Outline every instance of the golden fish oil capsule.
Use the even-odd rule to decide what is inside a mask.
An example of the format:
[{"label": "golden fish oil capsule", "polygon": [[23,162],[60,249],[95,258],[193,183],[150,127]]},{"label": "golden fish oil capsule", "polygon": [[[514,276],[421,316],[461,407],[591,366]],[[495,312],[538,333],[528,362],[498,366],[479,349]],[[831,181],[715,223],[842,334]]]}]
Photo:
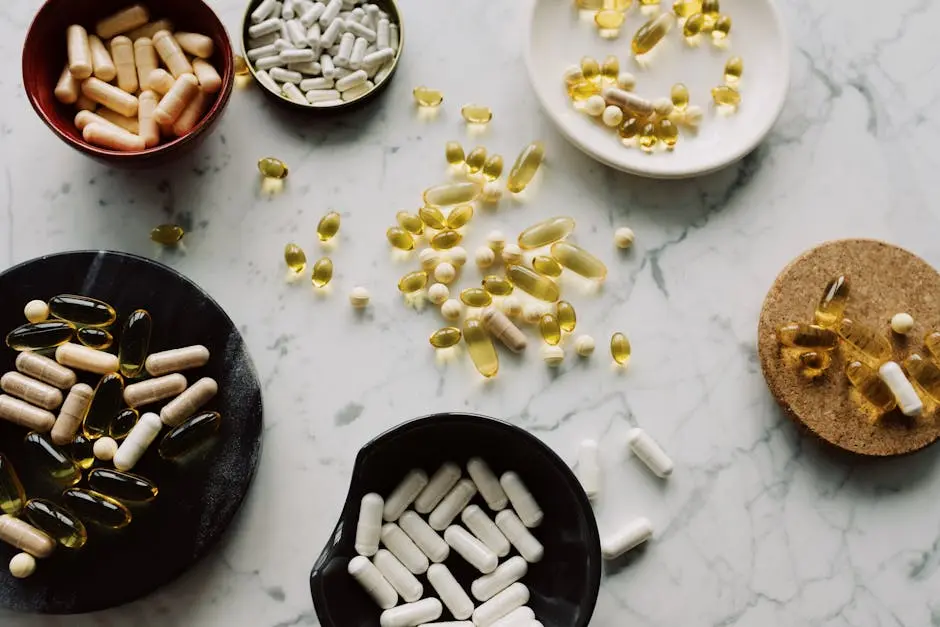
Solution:
[{"label": "golden fish oil capsule", "polygon": [[419,211],[419,215],[425,225],[430,228],[439,230],[446,228],[446,220],[443,213],[437,207],[431,206],[423,206]]},{"label": "golden fish oil capsule", "polygon": [[87,543],[87,532],[82,522],[68,511],[45,499],[30,499],[26,504],[24,514],[33,526],[42,531],[65,547],[72,549],[80,549]]},{"label": "golden fish oil capsule", "polygon": [[2,453],[0,453],[0,513],[17,516],[23,508],[26,501],[25,491],[20,480],[8,458]]},{"label": "golden fish oil capsule", "polygon": [[69,342],[75,334],[75,329],[69,322],[61,321],[47,321],[23,325],[12,330],[6,337],[6,344],[14,350],[19,351],[39,350],[55,347]]},{"label": "golden fish oil capsule", "polygon": [[602,7],[609,10],[614,10],[624,12],[628,10],[632,6],[633,0],[602,0]]},{"label": "golden fish oil capsule", "polygon": [[445,145],[445,158],[450,165],[457,166],[461,165],[465,163],[465,153],[463,148],[459,142],[455,141],[448,141]]},{"label": "golden fish oil capsule", "polygon": [[726,15],[720,15],[714,23],[711,33],[713,40],[720,41],[727,38],[732,28],[732,20],[730,16]]},{"label": "golden fish oil capsule", "polygon": [[469,172],[472,174],[479,172],[485,163],[487,155],[486,147],[478,146],[471,151],[466,157],[465,162]]},{"label": "golden fish oil capsule", "polygon": [[108,436],[116,440],[120,440],[124,439],[137,423],[139,419],[139,414],[138,410],[131,408],[124,408],[117,413],[110,423],[109,428]]},{"label": "golden fish oil capsule", "polygon": [[484,125],[488,123],[492,120],[493,116],[492,110],[488,107],[484,105],[472,104],[466,104],[461,109],[461,115],[467,123],[474,124]]},{"label": "golden fish oil capsule", "polygon": [[434,235],[429,242],[431,247],[435,250],[444,250],[452,248],[460,243],[463,237],[459,232],[449,229],[445,229]]},{"label": "golden fish oil capsule", "polygon": [[96,387],[94,395],[89,406],[82,425],[82,430],[85,437],[91,440],[108,434],[111,421],[123,407],[124,399],[124,381],[121,375],[117,373],[111,373],[103,376]]},{"label": "golden fish oil capsule", "polygon": [[673,148],[679,140],[679,131],[675,124],[667,118],[662,118],[656,124],[656,137],[669,149]]},{"label": "golden fish oil capsule", "polygon": [[657,5],[660,4],[660,0],[640,0],[640,3],[645,6],[653,5]]},{"label": "golden fish oil capsule", "polygon": [[340,214],[334,211],[326,214],[319,222],[317,228],[317,235],[321,242],[325,242],[331,240],[339,232],[341,223],[341,218]]},{"label": "golden fish oil capsule", "polygon": [[599,28],[607,30],[619,30],[625,21],[625,14],[619,11],[607,9],[599,10],[595,15],[595,23]]},{"label": "golden fish oil capsule", "polygon": [[702,9],[702,4],[701,0],[677,0],[673,5],[673,12],[679,17],[688,17],[696,13],[700,13]]},{"label": "golden fish oil capsule", "polygon": [[258,169],[262,176],[266,178],[279,180],[284,179],[288,176],[289,170],[288,166],[281,160],[271,157],[265,157],[258,160]]},{"label": "golden fish oil capsule", "polygon": [[492,302],[492,298],[489,292],[481,288],[466,288],[460,292],[460,300],[469,307],[484,307],[490,305]]},{"label": "golden fish oil capsule", "polygon": [[554,217],[533,225],[522,231],[518,237],[518,246],[524,250],[531,250],[552,244],[567,237],[574,229],[576,225],[575,220],[569,217]]},{"label": "golden fish oil capsule", "polygon": [[412,272],[403,276],[398,283],[398,289],[403,293],[408,294],[416,292],[424,288],[428,281],[428,273],[424,270],[420,271]]},{"label": "golden fish oil capsule", "polygon": [[532,263],[533,269],[540,274],[550,277],[556,278],[562,274],[563,267],[550,256],[540,255],[533,258]]},{"label": "golden fish oil capsule", "polygon": [[561,331],[559,323],[556,316],[550,312],[542,315],[539,321],[539,327],[540,335],[546,343],[553,346],[558,345],[561,339]]},{"label": "golden fish oil capsule", "polygon": [[621,138],[625,140],[630,140],[635,138],[639,133],[642,127],[645,123],[645,119],[638,118],[634,116],[630,116],[625,118],[623,122],[618,129],[618,132]]},{"label": "golden fish oil capsule", "polygon": [[741,95],[736,88],[726,85],[721,85],[712,89],[712,94],[713,100],[716,105],[735,108],[739,106],[741,102]]},{"label": "golden fish oil capsule", "polygon": [[181,241],[185,234],[184,230],[181,226],[174,224],[163,224],[152,229],[150,235],[150,239],[155,242],[164,246],[175,246]]},{"label": "golden fish oil capsule", "polygon": [[720,11],[720,5],[719,0],[702,0],[702,12],[707,16],[713,19],[717,19],[719,15]]},{"label": "golden fish oil capsule", "polygon": [[434,332],[429,339],[431,345],[436,348],[448,348],[454,346],[459,343],[462,338],[462,334],[459,328],[453,327],[444,327]]},{"label": "golden fish oil capsule", "polygon": [[31,431],[24,439],[25,447],[35,468],[39,468],[58,484],[70,486],[77,484],[82,478],[81,470],[63,450],[52,443],[46,435]]},{"label": "golden fish oil capsule", "polygon": [[560,241],[551,246],[551,256],[563,266],[568,269],[586,278],[604,281],[608,272],[605,264],[584,249],[566,241]]},{"label": "golden fish oil capsule", "polygon": [[457,229],[466,225],[472,218],[474,214],[473,206],[468,204],[456,206],[449,214],[446,219],[447,229]]},{"label": "golden fish oil capsule", "polygon": [[819,376],[828,369],[831,364],[831,357],[829,352],[825,351],[810,351],[799,354],[799,359],[802,369],[803,374],[809,378],[814,378]]},{"label": "golden fish oil capsule", "polygon": [[875,329],[863,324],[844,318],[838,326],[838,332],[841,337],[852,346],[870,358],[879,363],[890,359],[893,351],[889,340]]},{"label": "golden fish oil capsule", "polygon": [[443,101],[443,95],[441,91],[423,86],[420,86],[413,89],[413,97],[417,104],[422,107],[438,107]]},{"label": "golden fish oil capsule", "polygon": [[601,86],[595,81],[585,79],[571,85],[568,89],[569,96],[574,100],[578,102],[584,101],[592,96],[601,94]]},{"label": "golden fish oil capsule", "polygon": [[290,270],[296,275],[302,274],[306,268],[307,261],[305,253],[299,246],[294,243],[289,243],[285,246],[284,255],[285,263]]},{"label": "golden fish oil capsule", "polygon": [[48,303],[50,313],[52,317],[67,321],[77,325],[101,327],[108,326],[116,320],[116,312],[110,305],[100,300],[80,295],[63,294],[52,297]]},{"label": "golden fish oil capsule", "polygon": [[583,10],[594,11],[599,10],[605,6],[605,0],[576,0],[576,4],[579,9]]},{"label": "golden fish oil capsule", "polygon": [[144,477],[107,468],[96,468],[89,473],[88,482],[91,489],[97,492],[122,501],[141,502],[149,502],[157,496],[159,491],[156,485]]},{"label": "golden fish oil capsule", "polygon": [[68,446],[68,452],[69,456],[80,469],[88,470],[94,464],[95,458],[93,450],[95,441],[87,439],[79,432]]},{"label": "golden fish oil capsule", "polygon": [[504,166],[503,156],[496,154],[489,156],[485,162],[482,169],[483,174],[488,180],[493,181],[497,180],[501,176]]},{"label": "golden fish oil capsule", "polygon": [[913,354],[903,361],[904,368],[912,380],[928,395],[936,402],[940,402],[940,368],[931,361],[917,354]]},{"label": "golden fish oil capsule", "polygon": [[139,308],[130,314],[124,324],[121,336],[118,355],[120,365],[119,372],[127,378],[137,378],[144,370],[145,361],[148,355],[152,330],[152,318],[148,311]]},{"label": "golden fish oil capsule", "polygon": [[247,76],[250,72],[247,62],[243,56],[239,55],[234,55],[234,71],[236,76]]},{"label": "golden fish oil capsule", "polygon": [[724,74],[725,83],[729,85],[736,85],[740,80],[743,74],[744,65],[742,57],[737,56],[729,58],[725,65]]},{"label": "golden fish oil capsule", "polygon": [[888,412],[896,408],[896,399],[887,385],[872,368],[858,361],[853,361],[846,366],[846,376],[854,387],[858,390],[862,397],[882,412]]},{"label": "golden fish oil capsule", "polygon": [[934,360],[940,361],[940,332],[931,332],[925,336],[924,343]]},{"label": "golden fish oil capsule", "polygon": [[503,277],[495,275],[487,275],[482,281],[483,288],[490,294],[494,296],[506,296],[512,293],[514,287],[511,281]]},{"label": "golden fish oil capsule", "polygon": [[652,122],[647,122],[643,124],[638,136],[638,141],[640,148],[646,152],[652,152],[655,148],[659,141],[656,135],[656,125]]},{"label": "golden fish oil capsule", "polygon": [[836,327],[844,317],[844,313],[848,302],[850,286],[847,276],[838,276],[828,282],[814,312],[814,321],[820,326],[827,328]]},{"label": "golden fish oil capsule", "polygon": [[554,302],[558,300],[559,294],[559,289],[556,283],[551,279],[541,275],[523,266],[515,265],[510,265],[507,269],[507,276],[514,285],[531,295],[541,300],[549,302]]},{"label": "golden fish oil capsule", "polygon": [[[482,190],[482,185],[475,182],[459,182],[440,185],[426,189],[423,193],[423,199],[426,205],[437,207],[474,202],[479,196]],[[432,226],[426,222],[427,226]]]},{"label": "golden fish oil capsule", "polygon": [[333,274],[334,267],[331,259],[325,257],[318,260],[314,265],[311,280],[312,284],[318,288],[323,288],[331,281]]},{"label": "golden fish oil capsule", "polygon": [[620,365],[627,365],[630,359],[632,351],[631,345],[628,339],[623,333],[618,332],[613,334],[610,344],[611,355],[616,363]]},{"label": "golden fish oil capsule", "polygon": [[683,112],[688,107],[690,100],[690,94],[688,88],[682,83],[678,83],[672,86],[670,94],[671,100],[675,108]]},{"label": "golden fish oil capsule", "polygon": [[576,327],[577,318],[576,317],[576,312],[573,306],[568,301],[558,301],[556,308],[556,315],[560,328],[565,332],[569,333],[573,332]]},{"label": "golden fish oil capsule", "polygon": [[129,510],[117,500],[95,491],[77,488],[71,488],[63,491],[62,498],[64,504],[84,521],[89,521],[106,528],[113,529],[120,529],[128,525],[132,518]]},{"label": "golden fish oil capsule", "polygon": [[422,220],[418,215],[404,211],[399,211],[396,215],[396,220],[399,226],[410,234],[417,235],[423,234],[424,230],[424,224]]},{"label": "golden fish oil capsule", "polygon": [[464,321],[463,332],[464,340],[467,345],[469,354],[478,372],[485,377],[490,378],[496,375],[499,367],[498,356],[490,336],[486,332],[480,320],[471,318]]},{"label": "golden fish oil capsule", "polygon": [[168,460],[179,459],[200,448],[209,441],[218,432],[222,418],[218,412],[207,411],[196,414],[166,434],[159,445],[159,453],[162,458]]},{"label": "golden fish oil capsule", "polygon": [[413,236],[407,231],[402,228],[396,227],[391,227],[386,231],[386,236],[390,244],[395,248],[406,251],[414,250],[415,244]]},{"label": "golden fish oil capsule", "polygon": [[812,349],[830,351],[838,345],[838,336],[834,331],[815,325],[800,323],[790,323],[780,327],[777,332],[778,339],[783,346],[794,348]]},{"label": "golden fish oil capsule", "polygon": [[672,27],[674,17],[669,13],[662,13],[645,24],[636,32],[631,45],[633,53],[638,56],[650,52],[662,40]]},{"label": "golden fish oil capsule", "polygon": [[595,58],[586,56],[582,58],[580,63],[583,76],[585,80],[593,81],[600,76],[600,65]]},{"label": "golden fish oil capsule", "polygon": [[83,345],[96,350],[105,350],[111,347],[113,343],[113,336],[106,330],[96,327],[83,327],[77,330],[76,336],[79,342]]},{"label": "golden fish oil capsule", "polygon": [[709,19],[702,13],[696,13],[687,18],[683,26],[683,36],[687,38],[691,38],[696,36],[705,31]]},{"label": "golden fish oil capsule", "polygon": [[603,61],[601,65],[600,74],[602,78],[609,81],[616,82],[620,72],[620,64],[618,58],[613,55],[608,55]]}]

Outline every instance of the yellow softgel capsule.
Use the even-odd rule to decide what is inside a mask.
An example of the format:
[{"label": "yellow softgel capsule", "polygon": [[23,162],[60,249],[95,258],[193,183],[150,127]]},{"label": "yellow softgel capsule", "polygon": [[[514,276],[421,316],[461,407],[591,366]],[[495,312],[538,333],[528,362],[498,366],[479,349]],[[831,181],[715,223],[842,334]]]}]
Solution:
[{"label": "yellow softgel capsule", "polygon": [[289,243],[285,246],[284,255],[285,261],[289,269],[295,274],[300,274],[304,272],[307,262],[305,253],[299,246],[294,243]]},{"label": "yellow softgel capsule", "polygon": [[487,155],[486,147],[478,146],[471,151],[466,157],[465,162],[469,172],[472,174],[479,172],[483,167],[485,163]]},{"label": "yellow softgel capsule", "polygon": [[737,108],[741,102],[741,95],[736,88],[726,85],[721,85],[712,89],[712,94],[713,100],[716,105]]},{"label": "yellow softgel capsule", "polygon": [[711,33],[713,39],[719,41],[727,38],[732,28],[732,18],[727,15],[720,15],[714,23]]},{"label": "yellow softgel capsule", "polygon": [[642,127],[645,123],[646,120],[633,116],[625,118],[625,119],[618,129],[619,134],[622,139],[629,140],[635,138],[639,133]]},{"label": "yellow softgel capsule", "polygon": [[739,82],[743,74],[744,66],[743,59],[739,56],[733,56],[727,60],[724,70],[724,74],[725,82],[730,85],[734,85]]},{"label": "yellow softgel capsule", "polygon": [[603,79],[615,82],[620,72],[620,63],[618,59],[615,55],[609,55],[602,61],[600,72]]},{"label": "yellow softgel capsule", "polygon": [[856,388],[863,398],[881,412],[888,412],[896,408],[896,400],[894,395],[886,384],[872,368],[858,361],[853,361],[847,365],[845,373],[852,385]]},{"label": "yellow softgel capsule", "polygon": [[844,317],[838,325],[838,334],[853,347],[879,364],[890,359],[893,351],[890,341],[875,329]]},{"label": "yellow softgel capsule", "polygon": [[581,59],[580,64],[583,77],[586,80],[592,81],[596,79],[600,76],[600,66],[597,60],[592,57],[586,56]]},{"label": "yellow softgel capsule", "polygon": [[448,348],[454,346],[460,342],[462,338],[462,334],[461,330],[455,327],[444,327],[434,332],[429,339],[431,345],[436,348]]},{"label": "yellow softgel capsule", "polygon": [[507,278],[496,275],[486,275],[482,281],[483,288],[490,294],[494,296],[507,296],[513,292],[514,287],[511,281]]},{"label": "yellow softgel capsule", "polygon": [[474,104],[466,104],[461,109],[461,114],[465,121],[470,124],[479,124],[481,125],[489,123],[493,117],[492,109],[484,105]]},{"label": "yellow softgel capsule", "polygon": [[523,230],[518,237],[518,246],[524,250],[530,250],[540,248],[552,244],[565,238],[574,230],[576,223],[573,218],[562,216],[550,218],[535,224]]},{"label": "yellow softgel capsule", "polygon": [[799,355],[799,360],[802,367],[802,374],[809,378],[814,378],[819,376],[825,372],[831,364],[831,356],[829,352],[825,351],[807,351]]},{"label": "yellow softgel capsule", "polygon": [[426,107],[438,107],[443,101],[443,95],[441,91],[423,86],[421,86],[414,88],[413,93],[414,99],[419,106]]},{"label": "yellow softgel capsule", "polygon": [[318,288],[323,288],[331,281],[334,269],[333,262],[328,258],[323,258],[314,263],[311,280],[313,285]]},{"label": "yellow softgel capsule", "polygon": [[448,141],[445,145],[445,157],[448,163],[455,166],[462,165],[465,161],[465,153],[461,144],[456,141]]},{"label": "yellow softgel capsule", "polygon": [[690,100],[690,94],[688,88],[682,83],[677,83],[671,87],[670,97],[674,107],[682,112],[688,107]]},{"label": "yellow softgel capsule", "polygon": [[234,55],[234,67],[235,75],[240,76],[244,76],[249,74],[250,72],[248,65],[245,59],[240,55]]},{"label": "yellow softgel capsule", "polygon": [[435,250],[445,250],[450,249],[458,245],[462,240],[463,236],[458,232],[451,229],[445,229],[434,235],[429,242],[431,247]]},{"label": "yellow softgel capsule", "polygon": [[553,346],[559,344],[561,337],[561,329],[559,323],[555,314],[549,313],[544,313],[539,320],[539,327],[540,335],[546,343]]},{"label": "yellow softgel capsule", "polygon": [[424,223],[419,215],[400,210],[396,215],[396,220],[400,227],[406,231],[414,235],[421,235],[424,231]]},{"label": "yellow softgel capsule", "polygon": [[823,327],[830,328],[836,327],[844,317],[844,313],[847,306],[850,290],[850,284],[847,276],[838,276],[828,282],[814,312],[814,319],[817,324]]},{"label": "yellow softgel capsule", "polygon": [[428,281],[428,273],[425,271],[415,271],[405,275],[398,281],[398,289],[403,293],[408,294],[416,292],[424,288]]},{"label": "yellow softgel capsule", "polygon": [[528,145],[519,155],[510,171],[507,184],[509,191],[513,193],[519,193],[525,189],[531,182],[540,167],[545,155],[545,148],[543,142],[537,141]]},{"label": "yellow softgel capsule", "polygon": [[606,0],[576,0],[576,4],[579,9],[583,10],[592,11],[596,11],[601,9],[606,5]]},{"label": "yellow softgel capsule", "polygon": [[934,360],[940,362],[940,332],[935,331],[926,335],[924,339],[924,343]]},{"label": "yellow softgel capsule", "polygon": [[339,213],[332,211],[324,216],[319,222],[317,228],[317,234],[320,241],[325,242],[331,240],[339,232],[341,224],[341,217]]},{"label": "yellow softgel capsule", "polygon": [[31,323],[15,328],[6,335],[6,345],[17,351],[29,351],[53,348],[66,343],[73,339],[76,331],[74,326],[68,322],[60,320],[49,320],[37,323]]},{"label": "yellow softgel capsule", "polygon": [[22,484],[8,458],[2,453],[0,453],[0,512],[13,516],[17,516],[22,510],[26,501],[26,495]]},{"label": "yellow softgel capsule", "polygon": [[94,491],[77,488],[71,488],[62,493],[62,500],[68,510],[74,513],[83,521],[89,521],[106,528],[113,529],[120,529],[128,525],[131,521],[132,516],[130,511],[117,500]]},{"label": "yellow softgel capsule", "polygon": [[556,315],[561,329],[566,332],[569,333],[573,332],[576,327],[577,318],[575,309],[568,301],[559,301],[556,306]]},{"label": "yellow softgel capsule", "polygon": [[549,302],[554,302],[558,300],[560,293],[558,286],[553,280],[545,276],[539,274],[523,266],[515,265],[510,265],[507,269],[507,275],[509,279],[516,287],[541,300]]},{"label": "yellow softgel capsule", "polygon": [[696,13],[702,12],[702,4],[701,0],[677,0],[673,5],[673,12],[679,17],[688,17]]},{"label": "yellow softgel capsule", "polygon": [[490,181],[494,181],[501,176],[504,166],[504,161],[502,156],[494,153],[487,158],[483,166],[482,171],[485,177]]},{"label": "yellow softgel capsule", "polygon": [[702,13],[697,13],[688,17],[683,26],[683,33],[684,37],[689,38],[695,37],[704,31],[708,22],[708,18]]},{"label": "yellow softgel capsule", "polygon": [[705,15],[714,19],[718,18],[720,11],[720,5],[719,0],[702,0],[702,11]]},{"label": "yellow softgel capsule", "polygon": [[162,224],[152,229],[150,235],[150,239],[155,242],[164,246],[173,246],[178,244],[183,238],[185,234],[185,230],[181,226],[174,224]]},{"label": "yellow softgel capsule", "polygon": [[289,170],[286,164],[278,159],[271,157],[266,157],[258,160],[258,169],[262,176],[273,179],[284,179],[288,176]]},{"label": "yellow softgel capsule", "polygon": [[913,381],[936,402],[940,402],[940,368],[935,364],[917,354],[913,354],[903,361],[903,366]]},{"label": "yellow softgel capsule", "polygon": [[546,276],[555,278],[561,275],[563,270],[562,266],[554,259],[552,257],[544,255],[540,255],[533,258],[532,262],[532,266],[538,273]]},{"label": "yellow softgel capsule", "polygon": [[667,148],[671,148],[675,146],[679,138],[679,131],[675,124],[668,118],[661,118],[656,124],[656,136]]},{"label": "yellow softgel capsule", "polygon": [[659,5],[660,4],[660,0],[640,0],[640,3],[645,6],[655,5]]},{"label": "yellow softgel capsule", "polygon": [[631,46],[633,53],[638,56],[649,53],[662,40],[672,27],[674,19],[671,13],[662,13],[645,24],[638,30],[634,36]]},{"label": "yellow softgel capsule", "polygon": [[625,334],[618,332],[613,334],[610,344],[611,355],[616,363],[620,365],[626,365],[630,359],[632,351],[631,345]]},{"label": "yellow softgel capsule", "polygon": [[778,328],[777,333],[779,342],[785,347],[819,350],[833,350],[838,344],[838,335],[833,331],[820,326],[801,323],[789,323]]},{"label": "yellow softgel capsule", "polygon": [[473,206],[468,204],[463,204],[456,207],[449,213],[446,219],[446,224],[449,229],[456,229],[465,226],[472,218],[474,214]]},{"label": "yellow softgel capsule", "polygon": [[551,256],[564,267],[586,278],[598,280],[605,280],[607,273],[606,265],[592,254],[580,247],[567,241],[560,241],[551,246]]},{"label": "yellow softgel capsule", "polygon": [[[475,182],[457,182],[432,187],[425,190],[423,194],[423,199],[427,206],[447,206],[468,203],[475,201],[479,196],[482,190],[482,184]],[[425,223],[433,228],[441,228],[439,227],[434,227],[426,221]]]},{"label": "yellow softgel capsule", "polygon": [[497,374],[499,366],[498,356],[490,336],[486,332],[480,320],[474,318],[470,318],[464,321],[463,334],[464,340],[467,345],[469,354],[478,372],[485,377],[490,378]]},{"label": "yellow softgel capsule", "polygon": [[595,13],[595,23],[599,28],[607,30],[618,30],[623,24],[625,20],[625,14],[620,11],[604,9]]},{"label": "yellow softgel capsule", "polygon": [[481,288],[466,288],[460,292],[460,300],[469,307],[484,307],[490,305],[492,302],[492,297],[490,293]]},{"label": "yellow softgel capsule", "polygon": [[426,206],[419,209],[419,216],[424,224],[429,228],[438,230],[446,228],[446,220],[444,214],[436,207],[430,206]]},{"label": "yellow softgel capsule", "polygon": [[408,251],[413,250],[415,246],[415,242],[413,236],[407,231],[398,227],[392,227],[387,230],[386,235],[389,242],[393,247],[401,250]]},{"label": "yellow softgel capsule", "polygon": [[569,97],[577,102],[585,101],[592,96],[601,94],[601,86],[593,80],[583,79],[569,86],[568,91]]},{"label": "yellow softgel capsule", "polygon": [[640,148],[646,152],[652,152],[658,143],[658,138],[656,135],[656,127],[654,122],[645,122],[638,133],[638,140]]}]

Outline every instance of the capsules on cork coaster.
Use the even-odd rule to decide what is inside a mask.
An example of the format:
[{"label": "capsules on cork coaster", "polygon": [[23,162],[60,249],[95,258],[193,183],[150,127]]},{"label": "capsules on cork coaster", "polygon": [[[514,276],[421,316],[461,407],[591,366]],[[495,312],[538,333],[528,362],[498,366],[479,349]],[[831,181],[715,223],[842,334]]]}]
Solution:
[{"label": "capsules on cork coaster", "polygon": [[936,421],[940,397],[940,273],[914,254],[884,242],[857,239],[828,242],[801,255],[781,272],[764,301],[758,329],[758,347],[763,374],[772,393],[786,413],[827,442],[847,451],[875,457],[907,454],[930,445],[940,437],[940,422]]}]

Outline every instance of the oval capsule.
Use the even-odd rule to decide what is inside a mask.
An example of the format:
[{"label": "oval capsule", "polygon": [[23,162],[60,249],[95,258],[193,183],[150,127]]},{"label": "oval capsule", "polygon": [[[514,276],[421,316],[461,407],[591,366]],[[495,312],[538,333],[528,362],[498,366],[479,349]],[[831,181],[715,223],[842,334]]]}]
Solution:
[{"label": "oval capsule", "polygon": [[82,424],[83,433],[87,439],[94,439],[108,434],[111,422],[123,407],[124,381],[122,376],[115,372],[103,376],[96,388]]},{"label": "oval capsule", "polygon": [[507,271],[508,276],[515,286],[537,298],[549,302],[553,302],[557,301],[560,293],[558,286],[553,280],[545,276],[538,274],[532,270],[523,266],[517,265],[510,265]]},{"label": "oval capsule", "polygon": [[531,250],[552,244],[567,237],[574,230],[576,223],[572,217],[554,217],[531,226],[522,231],[518,237],[518,245],[524,250]]},{"label": "oval capsule", "polygon": [[152,329],[152,317],[145,309],[137,309],[130,314],[124,324],[121,336],[118,355],[120,373],[127,378],[136,378],[144,371],[145,361],[148,355]]},{"label": "oval capsule", "polygon": [[475,201],[479,196],[482,191],[482,184],[475,182],[457,182],[437,186],[426,189],[423,194],[423,199],[426,205],[438,207],[469,203]]},{"label": "oval capsule", "polygon": [[23,508],[26,501],[25,491],[20,480],[8,458],[2,453],[0,453],[0,512],[14,516],[18,515]]},{"label": "oval capsule", "polygon": [[198,449],[218,433],[221,422],[221,416],[218,412],[209,411],[199,413],[191,417],[167,433],[161,442],[158,450],[161,457],[165,459],[176,459],[181,458]]},{"label": "oval capsule", "polygon": [[80,549],[87,543],[87,532],[82,521],[66,510],[45,499],[30,499],[26,504],[24,513],[27,519],[36,527],[65,547],[73,549]]},{"label": "oval capsule", "polygon": [[69,486],[77,484],[82,478],[81,470],[63,450],[51,442],[44,434],[33,432],[27,435],[24,440],[26,449],[32,462],[58,484]]},{"label": "oval capsule", "polygon": [[88,474],[88,483],[91,489],[100,493],[123,501],[142,502],[147,502],[152,500],[157,496],[159,491],[156,485],[144,477],[133,474],[105,468],[96,468]]},{"label": "oval capsule", "polygon": [[125,408],[120,411],[112,420],[109,427],[109,431],[108,435],[115,440],[122,440],[127,436],[139,420],[140,413],[135,409],[129,408]]},{"label": "oval capsule", "polygon": [[96,350],[105,350],[111,347],[113,343],[113,335],[104,329],[96,327],[83,327],[77,330],[76,336],[79,342],[83,345]]},{"label": "oval capsule", "polygon": [[109,304],[96,299],[79,295],[63,294],[51,298],[48,303],[50,314],[54,317],[70,322],[76,325],[83,326],[105,327],[111,325],[116,319],[116,311]]},{"label": "oval capsule", "polygon": [[92,467],[95,461],[94,448],[96,440],[90,440],[80,433],[78,433],[64,450],[67,450],[71,458],[80,469],[86,470]]},{"label": "oval capsule", "polygon": [[586,278],[597,280],[604,280],[607,275],[606,265],[593,255],[582,248],[567,241],[553,243],[551,250],[551,256],[563,266],[568,269]]},{"label": "oval capsule", "polygon": [[83,520],[111,529],[120,529],[128,525],[132,518],[130,511],[118,501],[110,497],[92,490],[77,488],[71,488],[64,491],[62,495],[63,502]]},{"label": "oval capsule", "polygon": [[62,345],[70,341],[75,336],[75,329],[70,322],[51,320],[41,322],[22,325],[9,332],[6,337],[6,345],[15,351],[30,351],[47,349]]}]

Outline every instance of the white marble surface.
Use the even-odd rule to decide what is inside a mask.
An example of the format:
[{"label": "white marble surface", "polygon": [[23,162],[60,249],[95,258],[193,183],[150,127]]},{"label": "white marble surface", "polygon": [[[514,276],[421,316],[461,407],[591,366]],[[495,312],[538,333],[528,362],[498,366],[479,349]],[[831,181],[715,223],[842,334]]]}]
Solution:
[{"label": "white marble surface", "polygon": [[[24,97],[18,59],[26,28],[39,2],[19,0],[0,9],[0,267],[67,249],[109,248],[156,257],[194,279],[218,299],[242,329],[265,385],[266,443],[259,474],[244,508],[220,549],[166,589],[126,607],[78,618],[0,615],[0,624],[18,627],[145,625],[206,627],[318,625],[307,588],[308,571],[335,522],[356,450],[375,434],[407,418],[436,411],[467,410],[498,416],[529,428],[571,461],[580,438],[602,437],[608,488],[597,513],[602,531],[634,515],[648,515],[658,530],[648,550],[626,568],[605,577],[592,626],[940,626],[940,474],[936,450],[876,465],[832,453],[796,430],[774,405],[760,375],[755,352],[755,327],[762,297],[780,268],[801,250],[826,239],[853,236],[887,238],[940,265],[933,175],[940,168],[939,81],[936,35],[940,5],[929,0],[781,2],[793,41],[793,87],[783,116],[765,145],[741,163],[713,176],[685,182],[649,182],[596,165],[564,142],[541,114],[527,84],[521,50],[528,4],[405,0],[409,49],[390,93],[376,106],[336,122],[305,121],[277,112],[254,90],[236,92],[222,125],[199,152],[173,167],[141,174],[112,171],[68,149],[41,124]],[[469,233],[470,250],[494,227],[512,233],[543,216],[568,213],[579,220],[577,239],[607,260],[612,273],[601,295],[573,295],[583,328],[603,344],[613,330],[626,330],[636,353],[628,373],[614,372],[603,349],[589,362],[568,361],[557,376],[545,370],[533,351],[522,360],[505,359],[500,378],[485,386],[466,361],[439,365],[424,339],[440,322],[430,307],[419,314],[403,306],[393,284],[407,265],[389,261],[383,234],[397,208],[416,208],[420,190],[443,177],[442,145],[450,137],[469,143],[457,107],[470,99],[491,104],[497,117],[482,142],[509,157],[534,137],[547,141],[549,158],[541,185],[525,205],[509,203],[476,219]],[[344,213],[332,293],[324,297],[283,281],[282,246],[295,239],[316,257],[314,226],[330,207]],[[674,456],[678,468],[669,482],[660,482],[624,454],[623,436],[636,423],[645,426]],[[292,166],[286,193],[272,199],[259,194],[254,161],[271,153]],[[417,120],[409,91],[420,82],[440,86],[448,98],[442,116],[431,122]],[[157,251],[146,237],[152,225],[175,220],[190,228],[184,252]],[[361,282],[374,294],[370,313],[357,318],[346,303],[347,290]],[[613,226],[626,224],[639,234],[635,250],[622,256],[610,245]],[[240,0],[213,1],[231,32],[238,32],[243,7]]]}]

